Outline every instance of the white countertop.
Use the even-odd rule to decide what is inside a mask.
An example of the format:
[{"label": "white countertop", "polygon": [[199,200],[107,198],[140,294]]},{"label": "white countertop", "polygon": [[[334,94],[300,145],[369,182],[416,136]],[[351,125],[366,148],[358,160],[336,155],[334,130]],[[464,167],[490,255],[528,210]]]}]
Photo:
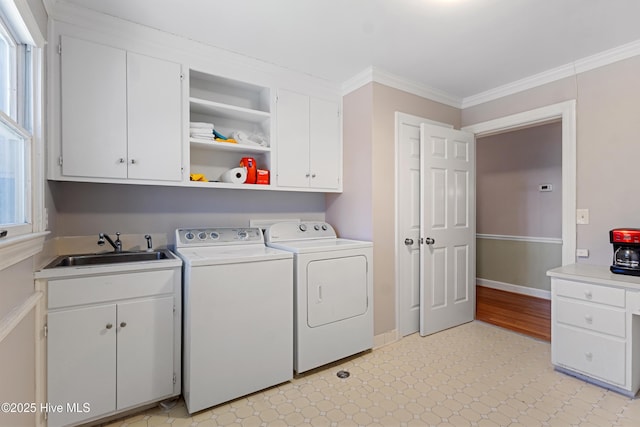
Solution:
[{"label": "white countertop", "polygon": [[596,284],[628,288],[640,291],[640,277],[620,274],[615,274],[610,271],[609,266],[604,266],[585,264],[571,264],[546,271],[548,276],[571,280],[578,280],[587,281]]}]

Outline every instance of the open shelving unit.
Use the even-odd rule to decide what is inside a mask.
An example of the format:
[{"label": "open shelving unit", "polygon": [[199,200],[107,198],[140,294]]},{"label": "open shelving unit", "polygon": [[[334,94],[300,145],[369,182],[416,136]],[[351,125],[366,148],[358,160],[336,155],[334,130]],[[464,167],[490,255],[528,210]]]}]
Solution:
[{"label": "open shelving unit", "polygon": [[[190,122],[200,122],[213,123],[217,132],[229,137],[232,132],[240,131],[248,135],[259,135],[271,143],[271,108],[272,104],[271,89],[210,74],[191,69],[189,73],[189,112]],[[238,166],[242,157],[254,157],[259,169],[271,170],[271,146],[238,144],[195,138],[189,138],[190,172],[204,174],[210,182],[206,183],[192,182],[192,185],[203,185],[224,188],[258,187],[269,188],[270,185],[257,185],[250,184],[242,185],[217,182],[221,174],[230,169]]]}]

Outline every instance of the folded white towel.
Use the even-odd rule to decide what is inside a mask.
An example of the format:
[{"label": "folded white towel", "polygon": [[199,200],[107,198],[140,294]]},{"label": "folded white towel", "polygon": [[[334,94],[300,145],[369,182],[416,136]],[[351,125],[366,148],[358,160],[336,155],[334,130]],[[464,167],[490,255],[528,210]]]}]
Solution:
[{"label": "folded white towel", "polygon": [[212,129],[196,128],[190,128],[190,133],[195,133],[209,135],[213,135],[213,131]]},{"label": "folded white towel", "polygon": [[214,130],[214,125],[213,123],[197,122],[190,122],[190,128],[201,128]]}]

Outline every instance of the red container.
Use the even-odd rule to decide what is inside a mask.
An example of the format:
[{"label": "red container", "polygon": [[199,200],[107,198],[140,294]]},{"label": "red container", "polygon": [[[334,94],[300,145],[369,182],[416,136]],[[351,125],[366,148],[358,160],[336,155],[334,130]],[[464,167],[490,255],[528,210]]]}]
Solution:
[{"label": "red container", "polygon": [[247,184],[256,184],[257,180],[257,171],[256,160],[251,157],[243,157],[240,162],[240,166],[247,168],[247,176],[245,182]]},{"label": "red container", "polygon": [[270,182],[270,172],[271,171],[267,170],[258,169],[257,172],[257,184],[268,185]]}]

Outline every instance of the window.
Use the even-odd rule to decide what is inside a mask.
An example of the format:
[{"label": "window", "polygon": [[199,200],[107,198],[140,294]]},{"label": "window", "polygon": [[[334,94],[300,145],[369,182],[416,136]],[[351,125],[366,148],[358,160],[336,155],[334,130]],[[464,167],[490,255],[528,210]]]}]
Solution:
[{"label": "window", "polygon": [[33,47],[19,35],[24,33],[18,28],[21,24],[14,14],[7,14],[0,8],[0,234],[0,239],[33,232],[33,184],[32,173],[34,85],[32,55]]},{"label": "window", "polygon": [[42,134],[43,106],[42,98],[43,78],[43,49],[46,42],[43,31],[47,23],[37,19],[31,8],[31,2],[23,0],[0,0],[0,276],[3,270],[36,254],[42,250],[45,236],[49,233],[45,231],[46,218],[44,214],[44,151]]}]

